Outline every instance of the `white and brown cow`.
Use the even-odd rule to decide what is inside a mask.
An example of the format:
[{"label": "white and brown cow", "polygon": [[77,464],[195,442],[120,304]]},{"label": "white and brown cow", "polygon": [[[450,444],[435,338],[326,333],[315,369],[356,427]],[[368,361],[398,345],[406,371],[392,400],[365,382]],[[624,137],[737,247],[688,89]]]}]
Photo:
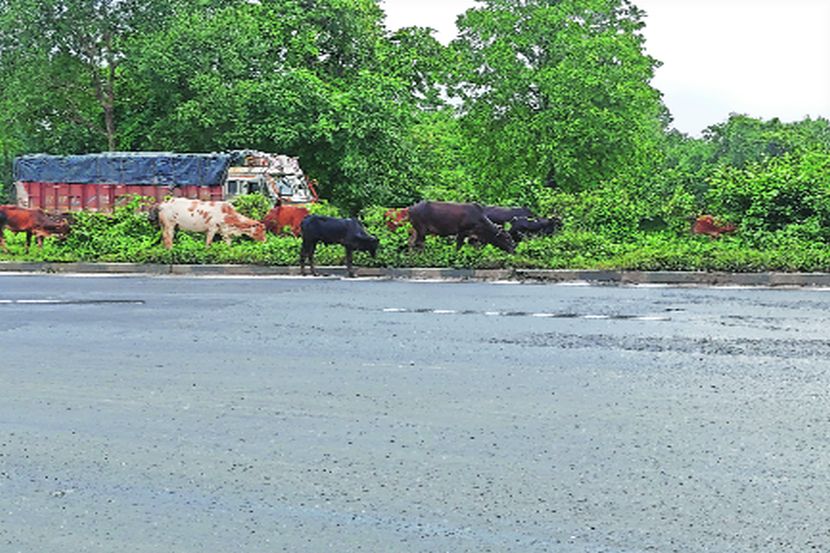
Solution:
[{"label": "white and brown cow", "polygon": [[164,244],[167,249],[172,248],[174,234],[177,227],[187,231],[206,233],[206,246],[210,246],[217,231],[226,243],[230,245],[232,236],[246,235],[257,241],[265,241],[265,226],[260,222],[246,217],[239,214],[230,203],[221,201],[204,201],[182,198],[171,198],[158,205],[157,210],[158,221],[162,229]]}]

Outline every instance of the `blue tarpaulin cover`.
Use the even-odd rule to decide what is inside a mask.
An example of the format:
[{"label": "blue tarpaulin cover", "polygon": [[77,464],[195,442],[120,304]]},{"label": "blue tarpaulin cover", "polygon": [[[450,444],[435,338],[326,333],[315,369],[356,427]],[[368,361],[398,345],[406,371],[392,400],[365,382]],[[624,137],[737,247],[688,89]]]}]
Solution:
[{"label": "blue tarpaulin cover", "polygon": [[114,152],[108,153],[62,156],[35,154],[16,157],[14,164],[14,177],[16,181],[33,182],[95,184],[153,185],[164,186],[216,186],[224,183],[232,155],[223,153],[195,154],[152,152]]}]

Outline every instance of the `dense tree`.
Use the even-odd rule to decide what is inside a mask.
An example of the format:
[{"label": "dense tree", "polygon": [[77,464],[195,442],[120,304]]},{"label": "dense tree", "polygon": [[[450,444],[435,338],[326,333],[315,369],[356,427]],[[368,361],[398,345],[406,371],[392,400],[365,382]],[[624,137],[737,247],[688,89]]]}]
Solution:
[{"label": "dense tree", "polygon": [[643,53],[642,12],[625,0],[483,0],[483,6],[469,10],[460,20],[460,38],[453,43],[463,62],[455,91],[463,99],[463,119],[476,152],[475,163],[484,182],[483,194],[494,199],[517,194],[507,186],[513,183],[543,183],[569,190],[587,189],[607,180],[636,173],[649,163],[660,135],[663,111],[659,93],[648,85],[657,62]]},{"label": "dense tree", "polygon": [[402,28],[391,35],[390,39],[384,42],[380,54],[382,71],[386,74],[399,80],[410,89],[410,93],[416,100],[421,108],[429,111],[443,108],[446,104],[446,84],[451,74],[454,61],[450,51],[433,36],[432,30],[419,27]]},{"label": "dense tree", "polygon": [[733,113],[725,122],[710,126],[704,133],[705,140],[713,145],[712,161],[741,168],[752,162],[758,162],[789,153],[802,153],[808,151],[830,149],[830,123],[825,119],[808,119],[793,123],[783,123],[777,117],[767,121]]},{"label": "dense tree", "polygon": [[13,127],[6,132],[27,145],[54,151],[78,151],[92,149],[116,149],[119,68],[124,59],[124,44],[134,35],[161,24],[173,13],[176,3],[163,0],[43,0],[36,2],[25,0],[5,0],[0,7],[0,74],[4,79],[3,103]]},{"label": "dense tree", "polygon": [[237,148],[252,148],[298,155],[307,172],[320,180],[322,194],[353,211],[368,203],[411,201],[416,195],[418,165],[411,130],[420,113],[418,104],[428,98],[425,84],[414,85],[411,80],[417,69],[407,73],[390,61],[396,52],[413,58],[415,45],[428,42],[424,36],[415,41],[387,39],[377,3],[371,0],[304,1],[300,0],[272,0],[259,3],[242,2],[217,8],[206,15],[202,9],[181,13],[168,27],[133,42],[123,69],[130,83],[129,126],[124,132],[125,144],[130,149],[170,149],[221,150]]}]

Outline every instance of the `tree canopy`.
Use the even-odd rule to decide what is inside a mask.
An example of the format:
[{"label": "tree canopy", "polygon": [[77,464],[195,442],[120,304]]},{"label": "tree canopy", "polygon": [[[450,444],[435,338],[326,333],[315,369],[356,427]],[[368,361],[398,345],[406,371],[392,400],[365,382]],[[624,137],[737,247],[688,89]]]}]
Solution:
[{"label": "tree canopy", "polygon": [[633,173],[643,164],[647,164],[660,133],[663,109],[658,92],[649,85],[657,62],[643,53],[642,12],[625,0],[562,0],[554,3],[546,0],[483,0],[483,6],[468,11],[460,20],[460,35],[453,45],[460,59],[455,90],[462,99],[462,120],[475,149],[474,162],[487,183],[482,193],[495,199],[504,196],[504,184],[531,182],[576,190],[594,187],[607,180]]}]

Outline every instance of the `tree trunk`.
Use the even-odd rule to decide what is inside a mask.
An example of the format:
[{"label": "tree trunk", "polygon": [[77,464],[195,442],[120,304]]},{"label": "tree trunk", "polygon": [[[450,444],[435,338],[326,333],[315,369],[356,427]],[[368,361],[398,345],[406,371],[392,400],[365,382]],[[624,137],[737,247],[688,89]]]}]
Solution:
[{"label": "tree trunk", "polygon": [[108,149],[110,152],[115,151],[116,147],[115,127],[113,102],[109,101],[107,105],[104,106],[104,114]]}]

